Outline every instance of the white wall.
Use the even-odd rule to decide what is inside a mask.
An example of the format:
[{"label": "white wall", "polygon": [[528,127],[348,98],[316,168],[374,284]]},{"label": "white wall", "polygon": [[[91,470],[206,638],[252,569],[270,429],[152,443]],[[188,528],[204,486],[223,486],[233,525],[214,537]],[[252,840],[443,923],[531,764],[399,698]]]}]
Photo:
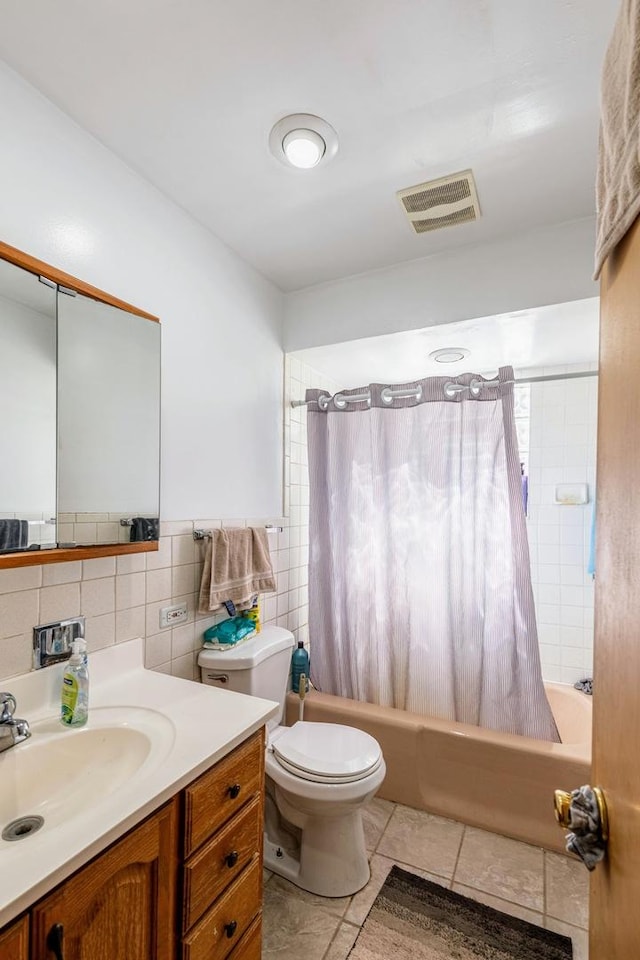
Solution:
[{"label": "white wall", "polygon": [[204,516],[231,517],[278,515],[282,512],[282,294],[200,225],[129,168],[4,65],[0,63],[0,127],[3,131],[0,170],[1,184],[0,239],[11,244],[160,317],[163,331],[162,396],[162,515],[164,519]]},{"label": "white wall", "polygon": [[[587,570],[596,475],[597,418],[597,377],[590,378],[532,384],[530,399],[529,506],[527,524],[531,557],[531,569],[543,674],[546,680],[570,683],[593,675],[594,583]],[[588,483],[590,502],[585,505],[559,505],[555,503],[555,486],[561,483]],[[568,372],[574,367],[538,369],[534,374]],[[581,369],[595,369],[597,365],[583,365]]]},{"label": "white wall", "polygon": [[467,247],[287,294],[285,298],[285,349],[289,351],[451,322],[503,313],[597,296],[598,290],[591,277],[593,267],[595,220],[590,218],[518,235],[495,243]]}]

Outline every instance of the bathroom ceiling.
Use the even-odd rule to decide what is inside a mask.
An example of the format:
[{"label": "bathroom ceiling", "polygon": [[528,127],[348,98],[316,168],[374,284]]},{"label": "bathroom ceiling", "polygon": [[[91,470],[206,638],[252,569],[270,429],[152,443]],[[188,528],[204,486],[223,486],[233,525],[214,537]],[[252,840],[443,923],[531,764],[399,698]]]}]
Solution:
[{"label": "bathroom ceiling", "polygon": [[[556,305],[430,327],[422,329],[297,351],[293,356],[346,389],[373,382],[398,383],[430,376],[448,376],[470,371],[493,375],[501,365],[511,365],[519,371],[573,365],[583,368],[598,361],[599,329],[599,297]],[[469,350],[469,357],[454,363],[439,363],[427,357],[432,351],[446,347],[461,347]]]},{"label": "bathroom ceiling", "polygon": [[[286,291],[550,224],[593,215],[600,68],[619,0],[213,0],[110,0],[109,4],[66,0],[5,4],[0,17],[0,56],[63,110]],[[482,215],[479,221],[416,236],[402,213],[395,191],[471,167],[475,174]],[[275,121],[294,111],[318,114],[336,128],[341,143],[336,158],[313,171],[288,169],[269,153],[268,134]]]}]

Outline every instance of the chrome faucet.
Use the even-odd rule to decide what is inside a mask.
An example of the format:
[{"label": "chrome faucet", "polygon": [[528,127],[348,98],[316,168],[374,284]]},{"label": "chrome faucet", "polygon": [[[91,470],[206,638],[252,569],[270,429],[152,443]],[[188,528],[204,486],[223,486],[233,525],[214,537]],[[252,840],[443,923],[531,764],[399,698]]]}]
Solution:
[{"label": "chrome faucet", "polygon": [[29,738],[31,736],[28,721],[20,719],[14,719],[13,715],[17,706],[15,697],[10,693],[5,692],[0,694],[0,753],[8,749]]}]

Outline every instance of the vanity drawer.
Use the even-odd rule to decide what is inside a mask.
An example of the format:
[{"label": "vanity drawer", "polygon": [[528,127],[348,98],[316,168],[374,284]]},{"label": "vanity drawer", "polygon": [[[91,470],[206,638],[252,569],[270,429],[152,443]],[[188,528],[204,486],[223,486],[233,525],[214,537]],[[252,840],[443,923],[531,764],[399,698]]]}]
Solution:
[{"label": "vanity drawer", "polygon": [[260,915],[254,921],[241,940],[234,949],[228,960],[261,960],[262,942],[262,915]]},{"label": "vanity drawer", "polygon": [[244,960],[259,960],[260,936],[260,922],[252,923],[261,908],[262,868],[259,855],[255,855],[250,864],[240,875],[190,933],[183,938],[182,960],[222,960],[233,951],[232,957]]},{"label": "vanity drawer", "polygon": [[185,790],[185,824],[184,857],[188,856],[195,850],[253,796],[261,790],[263,782],[264,752],[264,732],[260,730]]},{"label": "vanity drawer", "polygon": [[184,894],[183,931],[188,930],[222,892],[243,870],[256,854],[260,852],[262,843],[262,806],[261,797],[255,797],[201,849],[184,866]]}]

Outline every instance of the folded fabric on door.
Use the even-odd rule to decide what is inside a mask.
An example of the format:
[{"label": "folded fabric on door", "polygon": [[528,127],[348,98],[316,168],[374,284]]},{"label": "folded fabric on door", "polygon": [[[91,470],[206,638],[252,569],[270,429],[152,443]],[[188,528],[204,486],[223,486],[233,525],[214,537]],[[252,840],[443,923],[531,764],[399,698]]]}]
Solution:
[{"label": "folded fabric on door", "polygon": [[599,277],[604,262],[628,231],[640,212],[640,165],[638,158],[640,143],[640,0],[622,0],[613,33],[604,59],[601,88],[601,117],[596,188],[597,230],[595,265],[595,280]]},{"label": "folded fabric on door", "polygon": [[237,607],[250,606],[256,594],[275,591],[276,587],[270,556],[266,528],[247,527],[212,530],[207,546],[199,596],[199,611],[204,612],[219,609],[227,600],[232,600]]}]

